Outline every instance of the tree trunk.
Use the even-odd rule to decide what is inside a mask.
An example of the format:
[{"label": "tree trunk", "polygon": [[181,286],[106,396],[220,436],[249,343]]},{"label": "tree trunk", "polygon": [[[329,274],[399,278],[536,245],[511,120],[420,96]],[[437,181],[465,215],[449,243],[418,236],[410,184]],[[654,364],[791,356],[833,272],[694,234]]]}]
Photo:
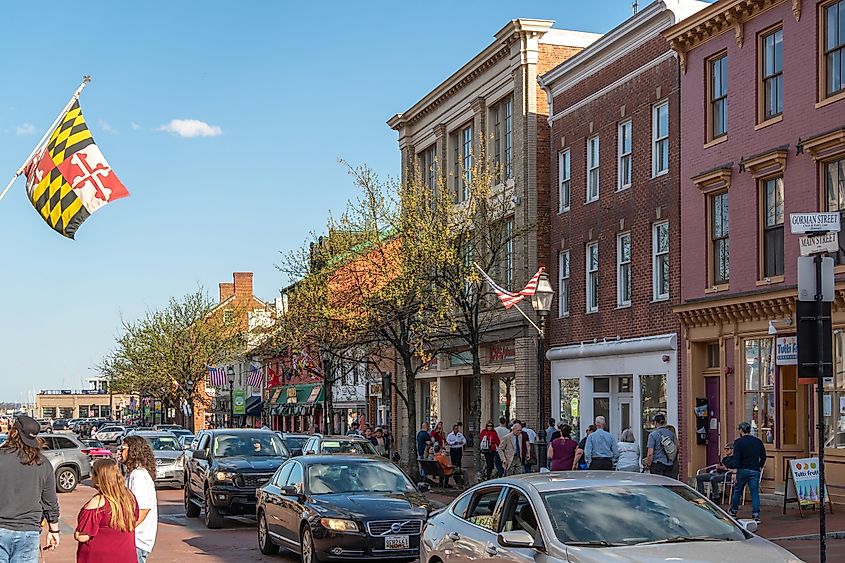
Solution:
[{"label": "tree trunk", "polygon": [[405,390],[407,402],[406,407],[408,430],[408,442],[406,451],[407,461],[407,470],[416,481],[420,481],[419,466],[416,462],[417,458],[416,435],[417,428],[416,419],[416,405],[415,374],[413,367],[412,359],[410,355],[403,355],[403,363],[405,382]]},{"label": "tree trunk", "polygon": [[475,453],[475,460],[476,482],[482,482],[484,473],[485,463],[484,456],[480,453],[478,436],[480,435],[481,423],[481,380],[482,376],[479,344],[477,340],[472,350],[472,359],[473,377],[472,381],[473,395],[473,399],[470,405],[470,424],[463,429],[465,433],[471,428],[475,428],[475,438],[471,445]]}]

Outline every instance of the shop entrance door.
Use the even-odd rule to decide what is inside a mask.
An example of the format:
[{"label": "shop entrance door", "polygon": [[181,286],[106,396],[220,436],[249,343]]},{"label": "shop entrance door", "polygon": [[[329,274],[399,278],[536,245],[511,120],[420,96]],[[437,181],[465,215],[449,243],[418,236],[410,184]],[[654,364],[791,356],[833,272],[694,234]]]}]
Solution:
[{"label": "shop entrance door", "polygon": [[720,417],[720,377],[705,377],[705,391],[708,404],[707,436],[708,442],[706,448],[706,464],[711,465],[719,462],[721,458],[720,431],[719,433]]},{"label": "shop entrance door", "polygon": [[607,421],[607,429],[615,438],[619,438],[623,430],[633,426],[633,377],[629,375],[593,378],[593,417],[604,416]]}]

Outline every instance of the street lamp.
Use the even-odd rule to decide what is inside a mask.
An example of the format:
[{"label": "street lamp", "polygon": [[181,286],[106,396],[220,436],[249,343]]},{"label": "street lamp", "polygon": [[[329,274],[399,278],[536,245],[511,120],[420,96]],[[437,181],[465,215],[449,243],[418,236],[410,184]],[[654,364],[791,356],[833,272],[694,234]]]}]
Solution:
[{"label": "street lamp", "polygon": [[227,375],[229,388],[230,398],[230,420],[229,418],[230,427],[234,427],[234,415],[233,392],[235,377],[235,373],[233,365],[229,365],[227,369]]},{"label": "street lamp", "polygon": [[545,319],[551,308],[554,292],[549,281],[548,274],[544,271],[539,278],[537,287],[531,299],[532,306],[539,317],[538,344],[538,377],[539,405],[538,453],[538,462],[539,468],[546,467],[546,425],[543,419],[545,412],[544,380],[545,372],[545,351],[544,328]]},{"label": "street lamp", "polygon": [[189,418],[189,428],[193,434],[194,431],[194,403],[193,399],[194,383],[192,380],[188,380],[186,384],[186,389],[188,394]]}]

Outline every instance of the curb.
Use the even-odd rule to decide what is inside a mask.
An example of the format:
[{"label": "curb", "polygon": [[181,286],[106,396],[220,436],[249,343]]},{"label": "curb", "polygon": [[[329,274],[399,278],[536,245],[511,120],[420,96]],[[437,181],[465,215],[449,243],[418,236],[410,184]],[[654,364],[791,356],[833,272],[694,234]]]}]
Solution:
[{"label": "curb", "polygon": [[[816,533],[817,534],[810,534],[769,538],[764,538],[770,541],[818,541],[820,538],[820,534]],[[828,540],[833,539],[845,539],[845,531],[838,531],[836,532],[827,532],[826,537]]]}]

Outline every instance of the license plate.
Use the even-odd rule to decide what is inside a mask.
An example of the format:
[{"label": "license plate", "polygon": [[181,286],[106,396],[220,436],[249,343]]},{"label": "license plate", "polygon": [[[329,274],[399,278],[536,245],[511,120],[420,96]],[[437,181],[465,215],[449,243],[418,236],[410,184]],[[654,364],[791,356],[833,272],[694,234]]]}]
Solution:
[{"label": "license plate", "polygon": [[393,536],[385,536],[385,550],[402,550],[409,549],[409,535],[395,535]]},{"label": "license plate", "polygon": [[156,478],[159,479],[164,478],[166,474],[164,471],[158,470],[156,472]]}]

